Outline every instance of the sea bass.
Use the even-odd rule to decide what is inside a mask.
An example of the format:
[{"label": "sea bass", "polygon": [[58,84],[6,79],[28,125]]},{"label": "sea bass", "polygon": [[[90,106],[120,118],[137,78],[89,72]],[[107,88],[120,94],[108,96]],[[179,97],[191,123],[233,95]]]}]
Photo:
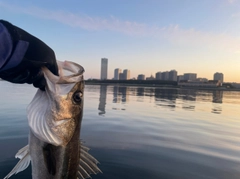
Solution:
[{"label": "sea bass", "polygon": [[102,171],[97,166],[98,161],[88,153],[88,148],[82,145],[80,141],[80,131],[83,112],[83,99],[84,87],[83,74],[84,70],[82,66],[72,62],[64,61],[66,62],[58,62],[59,72],[59,76],[54,76],[45,66],[42,70],[47,83],[45,91],[38,90],[32,101],[27,108],[28,122],[30,127],[29,144],[18,151],[15,157],[20,159],[20,160],[10,173],[4,178],[6,179],[15,174],[26,169],[31,161],[32,169],[32,179],[80,179],[89,178],[91,174],[95,174]]}]

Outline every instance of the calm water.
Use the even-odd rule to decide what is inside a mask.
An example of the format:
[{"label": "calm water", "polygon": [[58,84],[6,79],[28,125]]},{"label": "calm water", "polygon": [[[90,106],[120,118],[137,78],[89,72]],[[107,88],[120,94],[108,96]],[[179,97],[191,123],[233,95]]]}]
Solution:
[{"label": "calm water", "polygon": [[[91,148],[90,153],[99,160],[101,164],[99,166],[103,173],[91,177],[95,179],[169,179],[175,178],[184,179],[240,179],[240,92],[183,90],[146,87],[102,86],[93,86],[87,85],[85,89],[85,99],[84,114],[81,132],[81,137],[85,142],[86,146]],[[0,178],[2,178],[11,170],[18,160],[14,158],[15,153],[21,148],[27,144],[28,139],[28,126],[26,116],[26,107],[30,102],[36,90],[27,85],[15,85],[5,82],[0,82]],[[22,178],[26,179],[31,178],[31,166],[26,170],[11,178]]]}]

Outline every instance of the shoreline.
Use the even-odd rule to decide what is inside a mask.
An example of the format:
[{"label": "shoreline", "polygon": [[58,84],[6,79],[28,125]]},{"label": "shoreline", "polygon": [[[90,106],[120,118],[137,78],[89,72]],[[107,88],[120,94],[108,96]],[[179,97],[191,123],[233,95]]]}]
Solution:
[{"label": "shoreline", "polygon": [[[119,82],[121,83],[113,82],[99,82],[93,81],[95,82],[89,81],[85,81],[85,85],[101,85],[118,86],[125,86],[142,87],[155,87],[165,89],[175,89],[179,90],[184,89],[203,90],[220,91],[240,91],[240,88],[228,88],[218,87],[214,88],[204,87],[189,87],[183,86],[185,87],[180,86],[173,84],[175,85],[169,84],[162,84],[144,83],[137,83],[139,84],[133,83],[129,83]],[[0,81],[4,82],[6,80],[0,80]]]},{"label": "shoreline", "polygon": [[142,84],[126,83],[115,83],[99,82],[93,82],[85,81],[85,85],[97,85],[120,86],[132,86],[137,87],[135,86],[142,87],[156,87],[166,89],[187,89],[200,90],[204,90],[221,91],[240,91],[240,88],[225,88],[219,87],[214,88],[204,87],[184,87],[176,85],[172,85],[154,84]]}]

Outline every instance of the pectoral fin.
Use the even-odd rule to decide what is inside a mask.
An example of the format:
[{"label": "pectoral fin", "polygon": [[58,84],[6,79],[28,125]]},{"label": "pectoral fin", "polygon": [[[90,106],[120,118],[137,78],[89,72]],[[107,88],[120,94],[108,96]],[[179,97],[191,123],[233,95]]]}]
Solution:
[{"label": "pectoral fin", "polygon": [[4,179],[8,179],[10,177],[14,174],[16,174],[24,170],[29,166],[31,159],[29,153],[29,147],[28,145],[19,150],[15,156],[15,157],[20,159],[20,160],[12,170]]}]

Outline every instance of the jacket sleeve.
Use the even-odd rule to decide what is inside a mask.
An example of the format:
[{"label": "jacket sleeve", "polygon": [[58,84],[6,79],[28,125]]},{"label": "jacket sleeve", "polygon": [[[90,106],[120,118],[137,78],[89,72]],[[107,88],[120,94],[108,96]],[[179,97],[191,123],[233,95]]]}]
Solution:
[{"label": "jacket sleeve", "polygon": [[5,26],[0,22],[0,72],[14,67],[21,63],[22,60],[27,50],[28,46],[29,43],[25,41],[20,41],[22,40],[14,42],[9,32]]}]

